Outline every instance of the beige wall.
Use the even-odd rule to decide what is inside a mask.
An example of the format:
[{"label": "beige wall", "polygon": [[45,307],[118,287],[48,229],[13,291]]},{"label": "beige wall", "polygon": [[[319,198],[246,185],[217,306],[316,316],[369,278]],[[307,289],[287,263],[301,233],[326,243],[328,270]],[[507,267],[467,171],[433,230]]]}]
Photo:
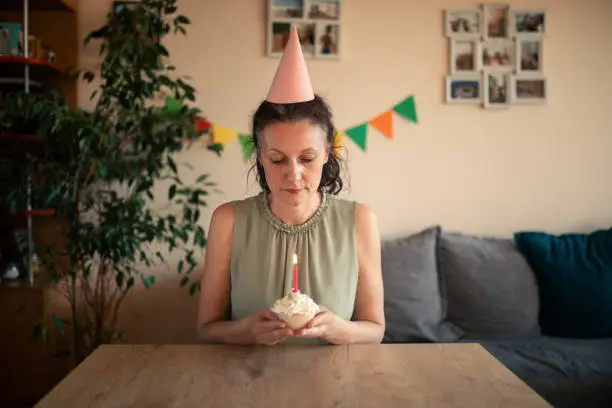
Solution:
[{"label": "beige wall", "polygon": [[[372,131],[365,154],[348,139],[350,182],[349,198],[367,202],[378,213],[383,237],[397,236],[437,223],[448,229],[472,233],[507,236],[517,229],[543,229],[553,232],[586,230],[608,226],[612,219],[612,189],[610,185],[612,142],[610,105],[612,92],[612,54],[607,52],[612,34],[612,2],[605,0],[519,0],[509,2],[513,8],[545,8],[548,12],[548,35],[544,43],[544,67],[550,87],[547,106],[517,106],[501,111],[486,111],[477,106],[444,105],[444,78],[448,64],[448,46],[443,34],[443,8],[475,8],[478,3],[470,1],[346,0],[343,23],[343,58],[339,61],[311,61],[308,65],[316,91],[327,97],[334,109],[338,126],[343,129],[367,120],[412,93],[416,98],[420,125],[399,121],[393,142]],[[180,11],[193,20],[187,36],[168,39],[172,60],[182,74],[193,76],[199,106],[211,121],[248,133],[250,114],[265,95],[279,60],[265,57],[265,2],[261,0],[180,0]],[[196,342],[194,331],[196,300],[181,292],[175,280],[152,288],[147,294],[136,291],[125,308],[122,321],[128,340],[140,342]],[[246,181],[247,166],[242,163],[238,141],[230,144],[220,159],[200,145],[180,157],[221,184],[222,193],[211,198],[211,209],[221,202],[258,192],[255,183]],[[102,25],[111,1],[79,1],[81,36]],[[82,66],[95,66],[97,49],[90,47],[82,52]],[[88,104],[89,90],[82,89],[81,104]]]}]

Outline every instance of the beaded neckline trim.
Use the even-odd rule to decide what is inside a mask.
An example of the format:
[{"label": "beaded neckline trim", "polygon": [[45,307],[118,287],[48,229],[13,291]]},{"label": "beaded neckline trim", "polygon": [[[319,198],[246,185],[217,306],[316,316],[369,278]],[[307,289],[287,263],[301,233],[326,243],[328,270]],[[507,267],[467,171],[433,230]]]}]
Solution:
[{"label": "beaded neckline trim", "polygon": [[268,203],[268,194],[265,192],[261,192],[259,196],[258,204],[260,209],[268,220],[276,229],[289,234],[293,234],[305,232],[312,229],[319,223],[328,207],[329,201],[328,193],[322,192],[322,201],[312,217],[302,224],[296,225],[288,225],[273,214]]}]

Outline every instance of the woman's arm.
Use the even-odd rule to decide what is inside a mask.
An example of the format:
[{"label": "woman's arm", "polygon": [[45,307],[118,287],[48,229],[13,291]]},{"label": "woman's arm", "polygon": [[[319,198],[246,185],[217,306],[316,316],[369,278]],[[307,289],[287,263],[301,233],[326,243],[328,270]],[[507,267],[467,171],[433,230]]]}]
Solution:
[{"label": "woman's arm", "polygon": [[230,321],[229,313],[230,309],[230,259],[233,230],[233,209],[230,203],[226,203],[216,208],[212,215],[209,229],[203,274],[201,284],[197,329],[200,336],[205,342],[216,343],[231,343],[238,344],[247,342],[241,322]]},{"label": "woman's arm", "polygon": [[356,321],[348,321],[341,318],[327,310],[325,310],[314,317],[305,329],[297,331],[296,335],[303,337],[319,337],[333,344],[380,343],[384,335],[385,325],[383,287],[381,265],[381,254],[380,237],[376,218],[374,214],[367,206],[360,204],[357,209],[356,222],[358,261],[359,266],[357,292],[355,302],[355,315]]},{"label": "woman's arm", "polygon": [[197,328],[200,336],[205,342],[212,343],[241,344],[258,344],[273,345],[293,333],[281,319],[269,308],[256,311],[243,319],[232,321],[230,314],[231,305],[230,290],[230,266],[233,231],[233,208],[231,204],[223,204],[216,209],[211,217],[203,275],[201,281],[201,287]]},{"label": "woman's arm", "polygon": [[346,343],[380,343],[384,335],[385,325],[383,287],[381,263],[381,248],[378,224],[376,216],[369,207],[359,203],[356,218],[356,236],[359,270],[355,307],[355,321],[349,322],[346,331]]}]

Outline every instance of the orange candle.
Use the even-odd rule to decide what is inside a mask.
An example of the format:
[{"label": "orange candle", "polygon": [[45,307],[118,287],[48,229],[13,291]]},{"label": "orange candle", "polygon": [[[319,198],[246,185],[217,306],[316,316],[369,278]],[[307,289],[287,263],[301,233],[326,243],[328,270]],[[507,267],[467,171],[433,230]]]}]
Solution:
[{"label": "orange candle", "polygon": [[294,252],[293,259],[293,287],[292,292],[295,293],[299,292],[298,279],[298,259],[296,254]]}]

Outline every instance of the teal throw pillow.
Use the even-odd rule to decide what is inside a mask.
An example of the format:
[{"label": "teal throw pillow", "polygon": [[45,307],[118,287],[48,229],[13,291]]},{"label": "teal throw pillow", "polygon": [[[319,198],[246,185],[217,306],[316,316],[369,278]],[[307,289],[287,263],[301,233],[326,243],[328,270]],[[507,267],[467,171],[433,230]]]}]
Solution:
[{"label": "teal throw pillow", "polygon": [[590,233],[572,233],[553,235],[542,232],[518,232],[514,234],[515,243],[534,271],[538,282],[540,298],[540,323],[543,335],[573,338],[612,338],[612,230],[598,230]]}]

